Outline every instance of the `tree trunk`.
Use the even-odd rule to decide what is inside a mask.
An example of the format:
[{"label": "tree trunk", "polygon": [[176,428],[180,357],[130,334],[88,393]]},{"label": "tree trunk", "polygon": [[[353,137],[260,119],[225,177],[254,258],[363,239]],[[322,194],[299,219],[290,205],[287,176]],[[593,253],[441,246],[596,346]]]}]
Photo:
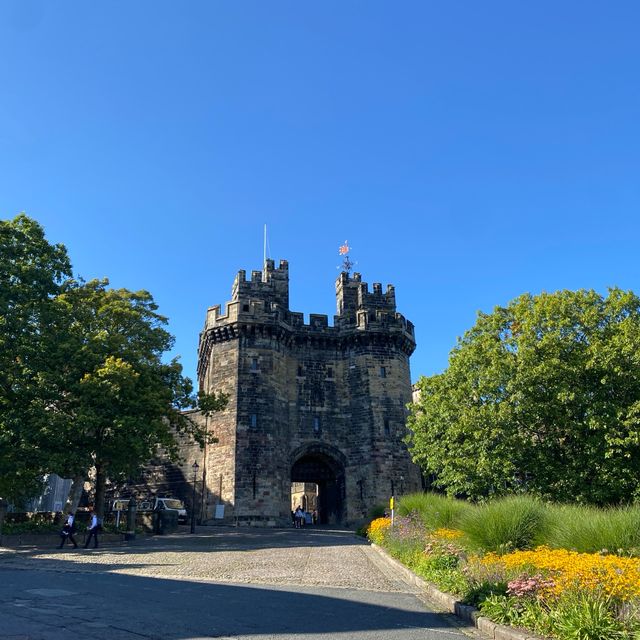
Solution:
[{"label": "tree trunk", "polygon": [[63,519],[69,513],[76,513],[81,498],[85,480],[85,474],[81,475],[78,475],[74,477],[63,511]]},{"label": "tree trunk", "polygon": [[0,535],[2,534],[2,530],[5,517],[5,516],[7,512],[7,503],[5,499],[0,498]]},{"label": "tree trunk", "polygon": [[100,518],[104,518],[106,479],[105,470],[100,464],[96,464],[95,495],[94,511]]}]

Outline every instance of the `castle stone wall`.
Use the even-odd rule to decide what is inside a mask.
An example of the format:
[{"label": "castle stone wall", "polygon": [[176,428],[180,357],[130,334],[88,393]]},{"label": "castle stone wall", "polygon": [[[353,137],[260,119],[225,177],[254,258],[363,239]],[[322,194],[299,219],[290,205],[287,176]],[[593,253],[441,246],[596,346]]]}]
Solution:
[{"label": "castle stone wall", "polygon": [[230,403],[226,410],[207,419],[219,442],[206,448],[205,514],[210,518],[217,503],[225,504],[225,519],[242,524],[279,525],[290,524],[292,470],[311,476],[296,480],[312,481],[315,472],[323,483],[326,499],[323,505],[325,521],[356,522],[374,505],[387,502],[391,494],[419,490],[420,477],[402,441],[405,433],[406,404],[411,401],[409,358],[415,347],[413,325],[396,311],[395,288],[374,284],[371,292],[358,274],[342,273],[336,283],[336,303],[338,312],[331,327],[326,315],[312,314],[307,325],[302,314],[289,311],[288,262],[267,260],[262,271],[253,271],[250,279],[240,270],[233,284],[231,298],[223,313],[218,305],[209,309],[199,345],[198,383],[202,390],[229,393]]}]

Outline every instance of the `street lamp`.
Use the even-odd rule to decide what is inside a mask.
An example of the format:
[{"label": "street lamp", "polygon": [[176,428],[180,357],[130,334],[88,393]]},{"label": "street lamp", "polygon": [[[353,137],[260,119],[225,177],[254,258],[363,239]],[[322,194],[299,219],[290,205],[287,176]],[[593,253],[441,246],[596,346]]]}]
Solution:
[{"label": "street lamp", "polygon": [[192,466],[193,472],[193,488],[192,501],[191,524],[191,528],[190,530],[191,534],[195,534],[195,525],[196,503],[196,487],[197,473],[199,466],[197,462],[194,462]]}]

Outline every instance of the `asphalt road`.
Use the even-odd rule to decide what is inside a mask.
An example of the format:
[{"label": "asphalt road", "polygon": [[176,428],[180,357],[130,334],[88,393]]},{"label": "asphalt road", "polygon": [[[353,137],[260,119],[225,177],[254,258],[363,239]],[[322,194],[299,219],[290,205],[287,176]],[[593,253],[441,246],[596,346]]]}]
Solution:
[{"label": "asphalt road", "polygon": [[303,638],[310,640],[463,640],[474,634],[473,630],[427,604],[413,585],[409,585],[362,541],[349,532],[322,530],[249,530],[201,528],[195,536],[184,534],[141,540],[129,545],[87,550],[26,549],[0,552],[0,639],[55,640],[79,636],[87,640],[140,639],[195,639],[206,638],[254,640]]}]

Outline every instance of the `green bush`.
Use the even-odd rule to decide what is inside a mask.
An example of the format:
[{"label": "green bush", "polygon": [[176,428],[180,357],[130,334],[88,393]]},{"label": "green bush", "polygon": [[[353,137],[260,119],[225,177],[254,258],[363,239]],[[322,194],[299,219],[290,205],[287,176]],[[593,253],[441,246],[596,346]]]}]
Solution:
[{"label": "green bush", "polygon": [[465,535],[466,544],[474,550],[503,553],[516,549],[522,549],[530,547],[544,538],[548,520],[547,512],[544,504],[534,497],[526,496],[515,496],[500,499],[464,512],[458,525]]},{"label": "green bush", "polygon": [[623,626],[617,619],[610,602],[604,598],[580,593],[570,593],[565,595],[551,613],[551,627],[555,635],[563,640],[611,640],[623,637]]},{"label": "green bush", "polygon": [[544,542],[553,548],[563,548],[588,553],[599,552],[605,550],[612,553],[625,554],[638,554],[640,550],[640,506],[634,506],[605,509],[583,506],[563,505],[548,507],[548,525],[544,537]]},{"label": "green bush", "polygon": [[23,522],[4,522],[2,529],[2,535],[8,535],[38,533],[43,533],[58,532],[62,526],[45,522],[29,521]]},{"label": "green bush", "polygon": [[462,515],[475,508],[469,503],[433,493],[432,492],[408,494],[399,499],[397,513],[401,516],[408,516],[413,513],[417,513],[427,527],[432,530],[439,528],[456,528]]}]

